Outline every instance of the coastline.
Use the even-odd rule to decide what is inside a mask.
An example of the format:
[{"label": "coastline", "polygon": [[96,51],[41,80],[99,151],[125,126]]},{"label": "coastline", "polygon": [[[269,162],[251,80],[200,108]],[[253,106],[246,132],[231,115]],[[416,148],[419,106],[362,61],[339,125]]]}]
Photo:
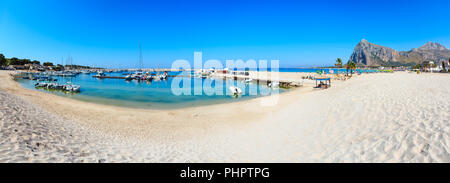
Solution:
[{"label": "coastline", "polygon": [[[88,159],[83,159],[83,162],[126,162],[450,162],[449,146],[450,138],[449,114],[450,108],[448,92],[450,88],[448,75],[440,74],[385,73],[362,75],[343,82],[333,82],[330,89],[312,92],[312,87],[303,87],[279,95],[279,104],[269,107],[260,107],[260,102],[268,97],[263,97],[230,103],[171,110],[133,109],[89,103],[23,88],[2,71],[0,75],[0,90],[18,97],[73,124],[72,129],[82,131],[78,141],[74,141],[68,148],[77,149],[84,144],[89,144],[93,151]],[[62,162],[78,162],[79,159],[61,159]],[[42,123],[43,118],[34,121]],[[56,131],[53,133],[65,133],[65,131]]]},{"label": "coastline", "polygon": [[[74,119],[91,128],[98,129],[108,134],[112,134],[124,137],[137,137],[141,139],[157,139],[169,131],[183,130],[183,135],[176,133],[176,136],[170,138],[182,139],[189,138],[199,134],[197,130],[208,128],[215,128],[214,126],[232,122],[236,124],[249,123],[249,121],[257,121],[264,117],[267,113],[278,111],[284,106],[291,102],[293,98],[301,97],[302,94],[313,91],[312,87],[303,87],[292,89],[294,91],[285,92],[278,94],[280,100],[275,106],[261,107],[260,102],[270,96],[261,97],[240,101],[198,106],[167,110],[131,108],[111,105],[100,104],[78,100],[37,91],[25,88],[15,81],[7,74],[1,72],[0,76],[3,81],[0,85],[0,89],[9,93],[26,99],[35,103],[49,111],[57,114],[67,119]],[[292,78],[293,73],[286,73],[285,78]],[[185,130],[190,129],[188,134]],[[5,76],[10,78],[5,80]]]}]

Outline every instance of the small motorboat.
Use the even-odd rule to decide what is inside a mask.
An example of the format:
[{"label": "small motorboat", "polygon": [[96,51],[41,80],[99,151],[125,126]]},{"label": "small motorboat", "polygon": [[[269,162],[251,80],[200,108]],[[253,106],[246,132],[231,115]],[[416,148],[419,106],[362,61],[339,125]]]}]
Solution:
[{"label": "small motorboat", "polygon": [[47,87],[48,83],[42,83],[44,82],[41,83],[39,82],[35,84],[35,87]]},{"label": "small motorboat", "polygon": [[253,79],[251,78],[247,78],[249,79],[245,79],[244,82],[247,84],[253,81]]},{"label": "small motorboat", "polygon": [[48,83],[47,87],[46,85],[47,89],[51,89],[55,88],[55,83]]},{"label": "small motorboat", "polygon": [[278,88],[279,86],[279,82],[272,82],[267,85],[271,88]]},{"label": "small motorboat", "polygon": [[63,87],[63,85],[56,83],[52,83],[48,85],[47,88],[56,89],[62,89]]},{"label": "small motorboat", "polygon": [[125,78],[126,81],[130,81],[134,79],[133,78],[129,73]]},{"label": "small motorboat", "polygon": [[63,88],[65,91],[72,91],[72,85],[64,85]]},{"label": "small motorboat", "polygon": [[233,95],[238,95],[242,93],[242,90],[239,88],[234,86],[230,86],[232,87],[229,87],[229,89]]},{"label": "small motorboat", "polygon": [[101,77],[106,75],[101,71],[100,70],[97,74],[97,75],[94,76],[96,77]]},{"label": "small motorboat", "polygon": [[87,70],[83,70],[82,69],[81,74],[90,74],[91,72]]},{"label": "small motorboat", "polygon": [[81,88],[81,86],[77,85],[72,85],[72,91],[75,92],[80,92]]},{"label": "small motorboat", "polygon": [[168,75],[167,77],[167,74],[161,74],[163,75],[159,75],[160,80],[164,80],[167,79]]}]

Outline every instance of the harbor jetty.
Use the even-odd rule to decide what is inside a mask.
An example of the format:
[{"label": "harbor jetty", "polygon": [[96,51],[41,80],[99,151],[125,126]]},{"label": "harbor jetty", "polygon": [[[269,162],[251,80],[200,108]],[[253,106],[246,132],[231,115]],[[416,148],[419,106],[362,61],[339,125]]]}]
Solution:
[{"label": "harbor jetty", "polygon": [[212,73],[208,76],[219,78],[223,78],[224,80],[229,79],[236,80],[240,80],[250,82],[254,82],[258,84],[266,84],[270,86],[272,86],[276,85],[285,88],[297,87],[301,87],[304,85],[303,81],[289,80],[273,79],[269,77],[263,78],[264,77],[252,76],[249,74],[226,74],[216,73]]}]

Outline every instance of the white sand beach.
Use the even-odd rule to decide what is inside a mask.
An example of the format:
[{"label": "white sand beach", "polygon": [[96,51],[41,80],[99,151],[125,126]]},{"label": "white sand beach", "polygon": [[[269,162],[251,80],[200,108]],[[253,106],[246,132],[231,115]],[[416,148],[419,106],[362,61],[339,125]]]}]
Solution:
[{"label": "white sand beach", "polygon": [[[262,107],[261,103],[266,97],[237,102],[172,110],[135,109],[103,105],[80,101],[23,88],[13,80],[8,71],[0,71],[0,162],[450,162],[450,74],[416,74],[403,72],[360,75],[346,81],[333,82],[332,87],[326,90],[314,90],[309,84],[291,91],[280,94],[278,104],[274,106]],[[280,73],[280,79],[295,77],[295,73]]]}]

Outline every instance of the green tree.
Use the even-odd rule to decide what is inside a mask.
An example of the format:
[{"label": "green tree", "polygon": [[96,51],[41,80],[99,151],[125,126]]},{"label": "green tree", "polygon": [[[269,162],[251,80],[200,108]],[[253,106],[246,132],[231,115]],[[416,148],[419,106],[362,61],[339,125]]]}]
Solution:
[{"label": "green tree", "polygon": [[49,62],[45,62],[44,61],[43,66],[54,66],[53,63]]},{"label": "green tree", "polygon": [[342,68],[342,59],[341,58],[337,58],[335,65],[336,67],[341,68]]},{"label": "green tree", "polygon": [[7,60],[3,54],[0,54],[0,66],[7,66],[8,64]]},{"label": "green tree", "polygon": [[8,64],[13,65],[24,65],[22,64],[21,64],[21,60],[15,57],[14,57],[10,59],[10,63]]},{"label": "green tree", "polygon": [[347,65],[347,70],[350,69],[351,71],[351,77],[353,73],[354,72],[352,71],[356,69],[356,64],[352,61],[349,61]]},{"label": "green tree", "polygon": [[35,60],[30,63],[35,64],[36,64],[40,65],[40,61]]},{"label": "green tree", "polygon": [[412,65],[412,69],[419,69],[420,70],[422,66],[421,64],[417,64],[413,66]]},{"label": "green tree", "polygon": [[348,76],[348,72],[350,68],[348,63],[345,65],[346,69],[346,76]]},{"label": "green tree", "polygon": [[30,59],[21,59],[21,60],[23,64],[21,65],[30,64],[32,63]]},{"label": "green tree", "polygon": [[57,66],[53,68],[53,69],[57,71],[61,71],[64,70],[64,66],[60,64],[57,64]]},{"label": "green tree", "polygon": [[13,65],[23,65],[33,63],[28,59],[19,59],[15,57],[14,57],[10,59],[10,63],[8,64]]}]

